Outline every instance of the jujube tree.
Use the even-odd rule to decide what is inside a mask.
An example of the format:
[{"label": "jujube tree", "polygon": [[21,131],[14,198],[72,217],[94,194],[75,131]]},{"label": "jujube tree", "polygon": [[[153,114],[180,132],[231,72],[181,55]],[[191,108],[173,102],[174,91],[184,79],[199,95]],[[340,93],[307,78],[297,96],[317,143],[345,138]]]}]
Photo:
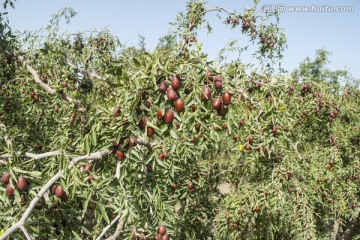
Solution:
[{"label": "jujube tree", "polygon": [[[221,239],[272,239],[335,238],[342,231],[345,238],[351,236],[359,213],[359,123],[359,89],[352,81],[345,86],[296,72],[292,76],[276,75],[273,68],[281,58],[287,40],[277,24],[277,13],[274,22],[269,21],[270,15],[259,16],[258,3],[241,13],[232,12],[220,7],[207,8],[203,1],[190,1],[186,12],[178,15],[175,23],[176,33],[163,38],[161,43],[152,53],[143,48],[125,47],[108,31],[58,35],[59,22],[63,17],[68,19],[76,14],[72,9],[64,9],[54,16],[49,26],[24,38],[6,36],[0,60],[4,67],[1,71],[1,160],[1,220],[0,227],[6,230],[0,239],[23,234],[28,238],[45,238],[82,239],[86,238],[171,239],[206,239],[210,237]],[[259,69],[250,69],[238,59],[230,63],[219,64],[209,61],[196,37],[197,32],[204,23],[206,14],[213,11],[221,12],[224,23],[231,28],[241,28],[251,43],[260,45],[254,56],[267,66]],[[233,186],[230,194],[220,194],[218,187],[225,180]],[[10,28],[2,22],[3,29]]]}]

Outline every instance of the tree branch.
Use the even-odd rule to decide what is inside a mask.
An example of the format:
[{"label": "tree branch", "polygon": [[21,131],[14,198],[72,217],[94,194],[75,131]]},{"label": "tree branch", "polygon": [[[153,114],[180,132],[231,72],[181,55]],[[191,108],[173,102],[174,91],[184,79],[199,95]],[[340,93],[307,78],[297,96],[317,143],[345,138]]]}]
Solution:
[{"label": "tree branch", "polygon": [[[60,179],[61,175],[64,171],[63,169],[62,171],[56,174],[45,184],[34,198],[33,198],[28,207],[22,216],[21,219],[4,232],[3,235],[0,236],[0,240],[5,240],[11,234],[18,229],[23,227],[26,220],[30,215],[36,204],[46,192],[56,181]],[[82,156],[74,157],[71,161],[68,167],[69,170],[79,162],[85,160],[100,160],[110,154],[110,151],[106,149],[107,150],[103,150],[86,155]]]},{"label": "tree branch", "polygon": [[342,237],[341,236],[341,240],[349,240],[353,231],[358,223],[357,222],[357,218],[359,217],[360,213],[360,205],[358,204],[359,205],[355,208],[355,212],[357,217],[354,219],[348,222],[346,229]]},{"label": "tree branch", "polygon": [[[39,160],[45,158],[55,156],[57,156],[61,154],[61,151],[55,151],[51,152],[48,152],[40,154],[36,154],[27,152],[22,155],[21,152],[14,152],[13,155],[15,155],[19,157],[26,157],[31,158],[35,160]],[[0,155],[0,159],[7,159],[11,157],[12,155],[8,153],[6,154]],[[0,164],[6,165],[8,163],[5,161],[0,161]]]},{"label": "tree branch", "polygon": [[0,129],[5,133],[4,140],[8,148],[10,148],[10,147],[12,144],[12,142],[10,138],[8,137],[7,132],[6,126],[1,122],[1,119],[0,122]]},{"label": "tree branch", "polygon": [[21,226],[20,228],[25,236],[27,240],[31,240],[31,238],[28,233],[24,226]]},{"label": "tree branch", "polygon": [[[18,60],[22,63],[23,66],[27,68],[27,70],[31,73],[34,78],[35,82],[41,86],[45,91],[52,95],[54,95],[57,93],[56,90],[52,89],[49,85],[41,81],[38,74],[37,73],[25,60],[23,56],[19,55],[17,55]],[[82,114],[82,118],[81,119],[82,125],[85,125],[86,121],[86,110],[80,102],[80,101],[71,98],[64,93],[61,94],[61,95],[63,99],[67,102],[76,106],[81,113]]]},{"label": "tree branch", "polygon": [[[91,72],[83,68],[78,67],[72,63],[65,57],[65,64],[74,69],[89,77],[90,78],[103,81],[110,85],[110,86],[114,86],[113,85],[112,81],[109,80],[104,77],[97,74],[98,73]],[[91,57],[91,56],[92,55],[88,56]],[[85,60],[88,61],[88,60],[89,59]]]},{"label": "tree branch", "polygon": [[205,10],[203,13],[203,14],[213,11],[221,11],[219,12],[223,11],[229,14],[235,14],[235,13],[228,10],[222,7],[213,7],[215,8],[210,8]]},{"label": "tree branch", "polygon": [[40,154],[26,153],[25,152],[25,156],[31,158],[35,160],[39,160],[44,158],[60,155],[61,153],[61,151],[54,151],[52,152],[48,152]]},{"label": "tree branch", "polygon": [[[96,240],[100,240],[105,234],[115,223],[117,221],[120,219],[120,215],[119,215],[113,219],[108,226],[105,227],[101,233],[96,239]],[[117,228],[113,236],[112,236],[106,239],[109,239],[115,235],[118,231],[119,228],[119,233],[117,235],[114,239],[119,235],[121,231],[123,226],[123,222],[121,220],[118,224]],[[122,226],[119,226],[120,225]]]},{"label": "tree branch", "polygon": [[331,235],[331,240],[336,240],[336,238],[339,228],[339,224],[337,219],[336,219],[333,224],[332,226]]},{"label": "tree branch", "polygon": [[116,240],[117,238],[120,234],[122,230],[124,222],[123,221],[119,221],[119,222],[115,231],[113,235],[107,238],[106,240]]},{"label": "tree branch", "polygon": [[150,152],[151,150],[152,152],[153,147],[157,145],[157,143],[152,143],[148,141],[147,142],[144,138],[140,137],[137,140],[137,144],[144,146],[146,146]]},{"label": "tree branch", "polygon": [[105,149],[103,150],[89,154],[89,155],[80,156],[76,157],[73,158],[68,167],[68,171],[69,170],[75,165],[79,162],[81,161],[90,160],[100,160],[105,157],[109,155],[110,153],[111,152],[107,149]]},{"label": "tree branch", "polygon": [[21,62],[24,67],[26,67],[29,72],[33,75],[35,82],[41,86],[45,91],[53,95],[56,94],[56,90],[52,89],[49,85],[43,82],[42,82],[37,73],[25,60],[23,56],[19,55],[17,57],[20,62]]}]

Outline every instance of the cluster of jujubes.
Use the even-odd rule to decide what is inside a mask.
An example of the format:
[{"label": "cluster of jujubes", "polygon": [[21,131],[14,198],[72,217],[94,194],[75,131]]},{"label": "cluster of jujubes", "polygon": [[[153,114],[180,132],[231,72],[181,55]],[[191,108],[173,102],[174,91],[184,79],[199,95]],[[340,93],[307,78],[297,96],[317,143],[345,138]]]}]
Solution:
[{"label": "cluster of jujubes", "polygon": [[[6,184],[6,194],[9,198],[10,197],[14,195],[14,188],[10,181],[11,176],[9,172],[4,172],[1,178],[1,185],[5,186]],[[26,190],[28,184],[27,179],[23,176],[19,176],[17,182],[16,181],[16,186],[19,191],[23,191]]]}]

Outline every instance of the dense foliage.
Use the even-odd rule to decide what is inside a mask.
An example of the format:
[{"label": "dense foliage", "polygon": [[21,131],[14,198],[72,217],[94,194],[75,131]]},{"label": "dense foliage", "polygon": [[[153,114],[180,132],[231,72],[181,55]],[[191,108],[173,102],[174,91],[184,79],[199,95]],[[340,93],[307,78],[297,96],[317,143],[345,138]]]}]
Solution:
[{"label": "dense foliage", "polygon": [[[240,14],[221,8],[207,8],[203,1],[190,1],[186,12],[178,15],[175,24],[175,32],[163,38],[156,49],[150,53],[143,47],[126,47],[107,30],[72,34],[58,34],[61,18],[69,19],[77,14],[71,9],[61,10],[44,29],[14,37],[5,17],[1,19],[0,88],[0,171],[2,175],[0,190],[0,229],[9,230],[2,236],[22,237],[24,233],[35,239],[95,239],[105,229],[103,237],[112,235],[121,239],[255,239],[300,239],[359,238],[359,232],[354,231],[359,224],[360,124],[360,92],[356,81],[345,71],[332,71],[325,68],[329,54],[323,50],[318,51],[314,61],[307,59],[291,74],[275,74],[274,68],[281,58],[287,40],[278,25],[278,16],[259,16],[258,4]],[[197,32],[204,23],[206,14],[212,11],[219,11],[225,14],[224,23],[231,28],[241,27],[249,42],[260,47],[254,54],[265,67],[253,70],[239,59],[229,63],[217,63],[208,59],[196,37]],[[231,185],[231,193],[220,194],[219,185],[225,182]],[[21,220],[26,208],[30,212],[25,221]],[[54,178],[54,184],[45,185]]]}]

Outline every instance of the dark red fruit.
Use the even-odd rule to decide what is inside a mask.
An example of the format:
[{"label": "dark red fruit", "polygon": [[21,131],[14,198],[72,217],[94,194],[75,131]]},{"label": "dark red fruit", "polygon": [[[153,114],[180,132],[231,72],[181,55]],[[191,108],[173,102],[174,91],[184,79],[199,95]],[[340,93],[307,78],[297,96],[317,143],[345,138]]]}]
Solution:
[{"label": "dark red fruit", "polygon": [[189,190],[190,189],[193,189],[194,185],[192,181],[190,181],[187,186]]},{"label": "dark red fruit", "polygon": [[70,119],[70,124],[74,124],[76,116],[77,115],[72,115]]},{"label": "dark red fruit", "polygon": [[208,81],[213,81],[213,77],[211,75],[213,74],[210,72],[206,72],[205,79]]},{"label": "dark red fruit", "polygon": [[207,86],[202,89],[201,99],[204,101],[208,101],[211,97],[211,91],[210,87]]},{"label": "dark red fruit", "polygon": [[8,172],[4,172],[2,177],[1,178],[1,184],[4,185],[8,184],[10,179],[10,174]]},{"label": "dark red fruit", "polygon": [[14,188],[10,185],[12,184],[8,183],[6,189],[6,195],[10,197],[11,196],[14,194]]},{"label": "dark red fruit", "polygon": [[201,124],[199,123],[197,123],[195,124],[195,128],[198,132],[200,130],[201,126]]},{"label": "dark red fruit", "polygon": [[316,107],[316,112],[320,112],[321,108],[318,104]]},{"label": "dark red fruit", "polygon": [[154,132],[153,128],[149,127],[147,129],[147,135],[148,137],[152,137],[154,133]]},{"label": "dark red fruit", "polygon": [[248,143],[245,148],[245,149],[249,151],[250,149],[251,151],[251,147]]},{"label": "dark red fruit", "polygon": [[222,96],[222,100],[224,105],[227,106],[231,103],[231,96],[229,92],[224,92]]},{"label": "dark red fruit", "polygon": [[57,113],[59,112],[59,109],[56,105],[54,108],[54,112]]},{"label": "dark red fruit", "polygon": [[168,153],[166,152],[162,152],[160,155],[160,160],[161,160],[168,157]]},{"label": "dark red fruit", "polygon": [[167,124],[171,124],[173,121],[174,117],[174,113],[172,109],[167,109],[164,115],[164,120]]},{"label": "dark red fruit", "polygon": [[60,185],[59,184],[56,188],[56,189],[55,193],[56,197],[61,198],[64,196],[64,192],[62,186]]},{"label": "dark red fruit", "polygon": [[66,202],[68,199],[68,197],[66,193],[64,192],[63,196],[60,198],[63,202]]},{"label": "dark red fruit", "polygon": [[142,116],[138,124],[138,127],[142,130],[144,130],[146,126],[147,121],[145,116]]},{"label": "dark red fruit", "polygon": [[186,95],[187,94],[190,94],[193,90],[193,84],[192,83],[188,84],[188,85],[185,90]]},{"label": "dark red fruit", "polygon": [[244,120],[240,120],[239,124],[239,128],[240,127],[244,126]]},{"label": "dark red fruit", "polygon": [[160,235],[156,235],[154,238],[154,240],[163,240],[161,238],[163,237]]},{"label": "dark red fruit", "polygon": [[184,100],[182,98],[178,98],[175,102],[175,109],[179,112],[183,111],[184,105]]},{"label": "dark red fruit", "polygon": [[175,191],[177,189],[177,185],[175,184],[173,184],[172,187]]},{"label": "dark red fruit", "polygon": [[35,209],[40,210],[42,209],[42,204],[39,200],[35,205]]},{"label": "dark red fruit", "polygon": [[39,99],[38,95],[35,94],[33,98],[33,102],[37,103],[39,100]]},{"label": "dark red fruit", "polygon": [[235,135],[233,135],[233,140],[236,141],[237,140],[237,136]]},{"label": "dark red fruit", "polygon": [[116,117],[120,112],[120,108],[118,107],[114,107],[114,108],[113,112],[112,117]]},{"label": "dark red fruit", "polygon": [[222,103],[220,107],[217,111],[217,113],[221,116],[225,115],[225,111],[226,111],[224,106]]},{"label": "dark red fruit", "polygon": [[159,86],[159,91],[163,93],[165,93],[168,87],[168,85],[166,81],[162,81]]},{"label": "dark red fruit", "polygon": [[35,98],[33,97],[37,94],[34,92],[35,91],[31,92],[30,97],[33,98]]},{"label": "dark red fruit", "polygon": [[151,103],[149,101],[145,100],[143,103],[144,106],[148,109],[152,108],[151,107]]},{"label": "dark red fruit", "polygon": [[125,157],[124,153],[121,151],[117,151],[116,153],[116,157],[118,161],[122,161]]},{"label": "dark red fruit", "polygon": [[167,91],[167,98],[171,101],[175,101],[177,98],[178,97],[176,92],[171,88],[170,87]]},{"label": "dark red fruit", "polygon": [[162,120],[163,117],[161,109],[158,109],[157,112],[157,118],[158,120]]},{"label": "dark red fruit", "polygon": [[223,85],[222,77],[220,76],[216,76],[214,80],[214,87],[218,90],[222,89],[222,83]]},{"label": "dark red fruit", "polygon": [[66,81],[64,82],[63,82],[62,86],[63,88],[67,88],[68,87],[68,83]]},{"label": "dark red fruit", "polygon": [[54,195],[56,194],[57,185],[55,184],[53,184],[50,189],[51,194]]},{"label": "dark red fruit", "polygon": [[275,136],[277,134],[277,130],[276,126],[273,126],[272,128],[272,132]]},{"label": "dark red fruit", "polygon": [[263,153],[266,153],[267,151],[267,150],[266,146],[263,146],[262,149]]},{"label": "dark red fruit", "polygon": [[191,143],[195,143],[196,141],[195,137],[194,136],[190,136],[190,141]]},{"label": "dark red fruit", "polygon": [[55,229],[55,234],[58,235],[62,234],[61,233],[60,229],[58,228]]},{"label": "dark red fruit", "polygon": [[168,233],[167,233],[163,235],[161,239],[162,240],[169,240],[169,236]]},{"label": "dark red fruit", "polygon": [[92,181],[95,179],[93,175],[94,174],[90,174],[89,176],[89,180]]},{"label": "dark red fruit", "polygon": [[113,145],[113,149],[112,154],[115,154],[118,149],[119,145],[116,140],[115,142],[114,140]]},{"label": "dark red fruit", "polygon": [[222,104],[221,105],[221,101],[220,97],[215,97],[212,102],[212,105],[213,109],[219,110]]},{"label": "dark red fruit", "polygon": [[84,172],[90,172],[92,165],[89,163],[87,163],[84,168],[83,171]]},{"label": "dark red fruit", "polygon": [[157,231],[159,233],[157,234],[164,235],[166,234],[166,229],[164,225],[160,225]]},{"label": "dark red fruit", "polygon": [[171,79],[171,85],[174,90],[175,90],[179,89],[181,85],[181,81],[179,77],[177,76],[173,76]]},{"label": "dark red fruit", "polygon": [[129,136],[129,144],[131,147],[135,147],[137,144],[137,140],[135,136],[131,136],[130,138]]},{"label": "dark red fruit", "polygon": [[18,177],[17,187],[20,191],[25,190],[27,186],[27,181],[25,177],[21,176]]},{"label": "dark red fruit", "polygon": [[248,138],[249,145],[250,143],[251,145],[253,141],[253,137],[250,135]]}]

